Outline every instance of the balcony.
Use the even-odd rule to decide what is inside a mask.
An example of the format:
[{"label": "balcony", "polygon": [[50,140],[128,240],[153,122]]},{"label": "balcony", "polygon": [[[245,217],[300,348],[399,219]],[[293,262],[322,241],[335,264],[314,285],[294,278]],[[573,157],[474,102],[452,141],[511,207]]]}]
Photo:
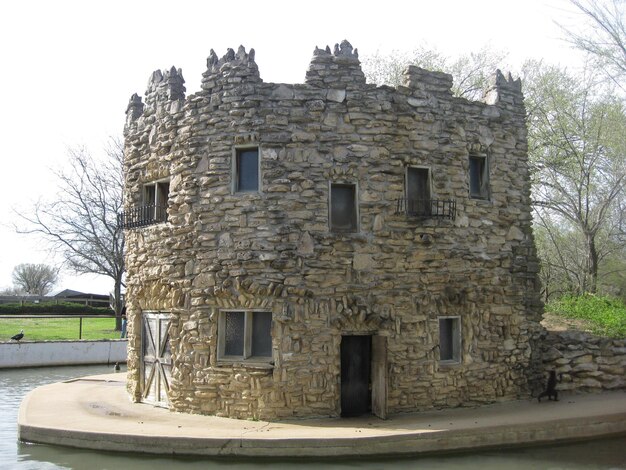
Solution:
[{"label": "balcony", "polygon": [[423,219],[433,218],[454,220],[456,215],[456,201],[452,199],[448,200],[437,200],[433,199],[417,200],[403,198],[396,200],[396,214],[405,214],[408,218]]},{"label": "balcony", "polygon": [[117,221],[119,226],[125,229],[130,229],[143,227],[156,224],[167,221],[167,206],[151,204],[142,205],[134,207],[117,215]]}]

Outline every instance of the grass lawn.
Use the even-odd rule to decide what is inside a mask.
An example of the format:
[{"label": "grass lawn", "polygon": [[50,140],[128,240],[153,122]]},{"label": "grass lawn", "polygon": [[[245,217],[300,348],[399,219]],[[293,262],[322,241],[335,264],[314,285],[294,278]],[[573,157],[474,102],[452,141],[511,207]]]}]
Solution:
[{"label": "grass lawn", "polygon": [[[9,341],[12,336],[24,330],[24,341],[59,340],[79,340],[79,318],[0,318],[0,341]],[[119,339],[121,333],[115,330],[115,318],[82,318],[82,339],[90,340],[109,339]]]},{"label": "grass lawn", "polygon": [[546,305],[546,312],[553,315],[567,320],[578,321],[583,328],[597,335],[615,338],[626,338],[626,306],[622,300],[605,296],[599,296],[588,294],[580,296],[565,296]]}]

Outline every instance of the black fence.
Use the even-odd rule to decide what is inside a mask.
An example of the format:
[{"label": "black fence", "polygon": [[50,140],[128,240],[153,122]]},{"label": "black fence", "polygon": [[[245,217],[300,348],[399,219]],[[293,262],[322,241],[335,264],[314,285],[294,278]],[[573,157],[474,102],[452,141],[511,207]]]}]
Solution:
[{"label": "black fence", "polygon": [[[73,340],[84,339],[88,340],[119,339],[122,333],[116,330],[116,317],[111,315],[5,315],[0,315],[0,342],[22,341]],[[23,335],[17,339],[11,339],[23,331]]]},{"label": "black fence", "polygon": [[408,217],[415,218],[445,218],[454,220],[456,215],[456,201],[452,199],[446,200],[440,200],[430,199],[418,200],[402,198],[396,201],[396,214],[404,214]]},{"label": "black fence", "polygon": [[21,306],[35,306],[44,305],[48,306],[55,305],[65,305],[72,304],[94,307],[107,308],[111,305],[110,297],[101,295],[91,295],[84,297],[66,297],[44,296],[16,295],[12,296],[0,296],[0,314],[3,314],[1,305],[10,304]]},{"label": "black fence", "polygon": [[151,225],[167,221],[167,206],[151,204],[147,204],[145,205],[137,206],[121,213],[117,217],[118,226],[127,229],[137,228]]}]

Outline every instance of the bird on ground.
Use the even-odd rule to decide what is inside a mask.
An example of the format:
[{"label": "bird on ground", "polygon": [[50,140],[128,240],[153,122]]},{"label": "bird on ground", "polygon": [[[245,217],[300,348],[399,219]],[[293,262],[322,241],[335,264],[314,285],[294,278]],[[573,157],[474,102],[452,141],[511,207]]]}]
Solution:
[{"label": "bird on ground", "polygon": [[121,371],[120,370],[120,366],[119,363],[116,362],[114,367],[114,371],[117,372]]},{"label": "bird on ground", "polygon": [[24,330],[22,329],[19,333],[11,337],[12,340],[19,341],[24,337]]}]

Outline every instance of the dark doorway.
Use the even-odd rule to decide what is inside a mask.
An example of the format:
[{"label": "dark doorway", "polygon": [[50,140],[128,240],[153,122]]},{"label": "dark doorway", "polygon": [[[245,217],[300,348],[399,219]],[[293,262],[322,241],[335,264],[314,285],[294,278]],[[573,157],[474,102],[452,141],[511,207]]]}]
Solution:
[{"label": "dark doorway", "polygon": [[341,347],[341,415],[345,417],[362,415],[370,412],[371,408],[371,393],[370,389],[371,377],[371,336],[342,336]]}]

